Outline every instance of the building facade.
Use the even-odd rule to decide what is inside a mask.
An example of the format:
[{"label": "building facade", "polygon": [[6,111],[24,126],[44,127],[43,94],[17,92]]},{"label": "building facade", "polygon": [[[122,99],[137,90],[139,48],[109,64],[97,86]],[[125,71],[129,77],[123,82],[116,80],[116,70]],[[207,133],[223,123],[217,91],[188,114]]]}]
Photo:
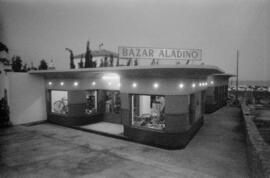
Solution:
[{"label": "building facade", "polygon": [[165,148],[180,148],[185,146],[196,132],[203,125],[203,116],[206,110],[211,108],[211,112],[223,106],[226,99],[228,83],[228,77],[220,77],[225,76],[224,71],[215,66],[199,65],[181,65],[173,66],[170,65],[166,66],[148,66],[116,67],[96,68],[75,70],[53,71],[34,71],[29,74],[33,77],[38,77],[44,79],[44,91],[46,99],[46,113],[48,121],[59,124],[69,126],[77,126],[90,125],[95,123],[104,122],[122,125],[123,131],[119,135],[124,138],[134,141]]}]

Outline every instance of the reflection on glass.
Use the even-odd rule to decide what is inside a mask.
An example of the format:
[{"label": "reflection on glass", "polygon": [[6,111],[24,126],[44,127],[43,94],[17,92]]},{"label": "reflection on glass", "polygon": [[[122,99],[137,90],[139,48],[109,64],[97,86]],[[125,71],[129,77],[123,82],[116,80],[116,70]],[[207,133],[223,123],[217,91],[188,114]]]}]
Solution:
[{"label": "reflection on glass", "polygon": [[60,91],[52,90],[51,93],[51,111],[52,113],[63,114],[67,114],[68,112],[68,95],[67,91]]},{"label": "reflection on glass", "polygon": [[121,103],[120,96],[120,92],[118,91],[106,91],[105,94],[105,112],[108,113],[114,113],[119,114],[120,112]]},{"label": "reflection on glass", "polygon": [[145,127],[153,129],[162,130],[165,128],[165,96],[161,96],[151,95],[152,96],[146,95],[132,95],[132,123],[134,126],[138,126]]},{"label": "reflection on glass", "polygon": [[85,113],[88,114],[92,114],[97,112],[97,91],[87,91],[86,94],[86,106]]}]

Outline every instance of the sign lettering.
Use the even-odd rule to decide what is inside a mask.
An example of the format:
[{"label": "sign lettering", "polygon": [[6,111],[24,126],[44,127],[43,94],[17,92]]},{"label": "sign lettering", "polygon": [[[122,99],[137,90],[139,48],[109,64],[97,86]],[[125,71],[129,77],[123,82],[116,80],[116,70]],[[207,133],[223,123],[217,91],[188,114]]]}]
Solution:
[{"label": "sign lettering", "polygon": [[120,47],[118,48],[119,58],[138,58],[153,59],[157,59],[176,60],[195,60],[197,61],[202,60],[202,50],[200,49],[175,49],[157,48],[153,48],[135,47]]}]

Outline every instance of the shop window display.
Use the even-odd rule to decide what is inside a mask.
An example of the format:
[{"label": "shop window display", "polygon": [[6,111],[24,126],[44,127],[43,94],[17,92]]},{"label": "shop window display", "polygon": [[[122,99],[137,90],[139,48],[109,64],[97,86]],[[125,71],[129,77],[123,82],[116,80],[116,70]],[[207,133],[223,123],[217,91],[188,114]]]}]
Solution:
[{"label": "shop window display", "polygon": [[52,113],[61,114],[67,114],[68,112],[68,92],[66,91],[60,91],[52,90],[51,93],[51,111]]},{"label": "shop window display", "polygon": [[120,96],[120,92],[118,91],[106,91],[105,94],[105,113],[114,113],[118,114],[120,113],[121,103]]},{"label": "shop window display", "polygon": [[97,91],[87,91],[86,94],[86,106],[85,113],[88,114],[92,114],[97,112]]},{"label": "shop window display", "polygon": [[132,125],[135,126],[143,127],[160,130],[164,130],[165,126],[165,104],[166,106],[165,100],[165,96],[149,95],[132,95]]}]

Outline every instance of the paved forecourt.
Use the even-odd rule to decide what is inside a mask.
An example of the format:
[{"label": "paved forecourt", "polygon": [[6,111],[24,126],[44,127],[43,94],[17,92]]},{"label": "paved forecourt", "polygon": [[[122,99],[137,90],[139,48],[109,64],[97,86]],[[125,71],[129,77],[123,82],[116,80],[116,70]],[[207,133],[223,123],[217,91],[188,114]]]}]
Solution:
[{"label": "paved forecourt", "polygon": [[19,126],[4,130],[0,130],[0,177],[23,177],[27,178],[32,177],[98,177],[132,178],[164,177],[168,178],[189,177],[248,177],[245,150],[245,145],[240,116],[240,108],[225,107],[212,114],[206,115],[205,122],[203,126],[187,146],[187,147],[181,150],[167,150],[131,142],[103,136],[51,124],[43,124],[32,126]]}]

